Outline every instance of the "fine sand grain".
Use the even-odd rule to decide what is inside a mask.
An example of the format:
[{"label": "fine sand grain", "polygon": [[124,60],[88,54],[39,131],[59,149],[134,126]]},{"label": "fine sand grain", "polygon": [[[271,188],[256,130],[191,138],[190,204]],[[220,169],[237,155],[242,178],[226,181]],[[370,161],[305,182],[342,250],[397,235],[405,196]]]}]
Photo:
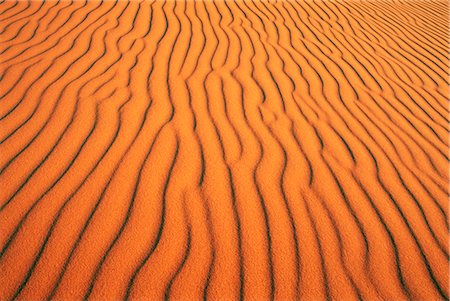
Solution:
[{"label": "fine sand grain", "polygon": [[448,202],[449,190],[449,7],[447,1],[183,1],[26,1],[0,0],[0,300],[117,300],[121,299],[152,300],[170,299],[185,300],[327,300],[447,300],[449,296]]}]

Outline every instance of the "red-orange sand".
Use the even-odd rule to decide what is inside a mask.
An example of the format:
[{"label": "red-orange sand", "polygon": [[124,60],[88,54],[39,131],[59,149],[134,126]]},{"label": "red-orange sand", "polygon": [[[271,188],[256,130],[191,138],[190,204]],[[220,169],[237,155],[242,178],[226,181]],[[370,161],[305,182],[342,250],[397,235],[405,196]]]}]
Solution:
[{"label": "red-orange sand", "polygon": [[200,1],[25,1],[1,0],[0,5],[0,300],[124,300],[204,300],[444,300],[449,298],[449,199],[449,6],[447,1]]}]

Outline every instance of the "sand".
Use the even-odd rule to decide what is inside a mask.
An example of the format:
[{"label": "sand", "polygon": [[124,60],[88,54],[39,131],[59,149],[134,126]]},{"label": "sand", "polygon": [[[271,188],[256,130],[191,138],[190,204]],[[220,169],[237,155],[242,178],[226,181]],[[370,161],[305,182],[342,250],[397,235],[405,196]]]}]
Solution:
[{"label": "sand", "polygon": [[440,300],[449,298],[448,200],[449,192],[449,9],[447,1],[117,1],[2,1],[0,10],[0,299],[39,300],[115,300],[119,299],[158,300],[165,298],[183,300],[327,300]]}]

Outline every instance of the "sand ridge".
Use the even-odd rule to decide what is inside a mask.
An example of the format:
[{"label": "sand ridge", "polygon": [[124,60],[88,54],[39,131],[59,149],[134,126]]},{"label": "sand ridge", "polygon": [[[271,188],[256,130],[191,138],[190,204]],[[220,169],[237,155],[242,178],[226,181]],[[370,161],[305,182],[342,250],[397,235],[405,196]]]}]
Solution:
[{"label": "sand ridge", "polygon": [[269,300],[354,300],[435,300],[448,299],[449,91],[449,6],[445,1],[148,1],[22,1],[0,0],[0,228],[0,299],[43,300],[183,299]]}]

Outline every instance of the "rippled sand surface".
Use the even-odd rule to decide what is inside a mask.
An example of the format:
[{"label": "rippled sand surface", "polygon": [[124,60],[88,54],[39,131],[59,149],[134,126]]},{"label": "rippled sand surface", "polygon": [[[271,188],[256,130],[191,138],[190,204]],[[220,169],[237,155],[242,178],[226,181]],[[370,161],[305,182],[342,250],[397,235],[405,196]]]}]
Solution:
[{"label": "rippled sand surface", "polygon": [[0,300],[116,300],[121,299],[158,300],[167,298],[177,300],[327,300],[447,300],[449,296],[448,202],[449,190],[449,6],[447,1],[151,1],[2,1],[0,7]]}]

